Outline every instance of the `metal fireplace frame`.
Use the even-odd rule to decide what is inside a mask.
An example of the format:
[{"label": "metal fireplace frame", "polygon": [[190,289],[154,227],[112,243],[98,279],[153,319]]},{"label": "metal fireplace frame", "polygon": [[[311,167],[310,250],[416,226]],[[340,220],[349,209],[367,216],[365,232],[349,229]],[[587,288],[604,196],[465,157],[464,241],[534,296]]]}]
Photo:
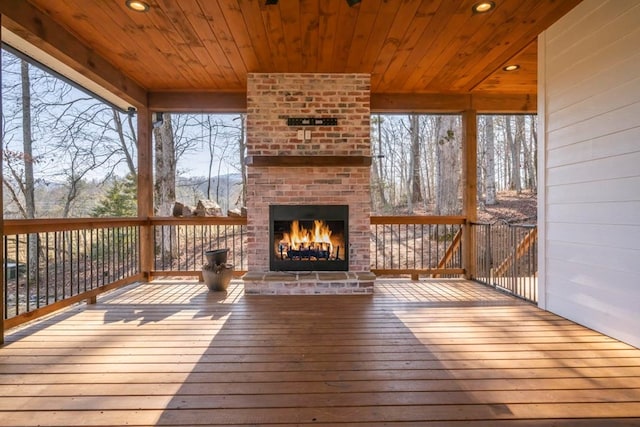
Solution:
[{"label": "metal fireplace frame", "polygon": [[[268,243],[270,271],[349,271],[349,209],[348,205],[269,205],[269,239]],[[273,246],[276,221],[292,221],[294,220],[311,221],[315,220],[334,221],[344,221],[344,248],[341,248],[341,252],[344,256],[344,260],[317,260],[313,261],[303,260],[281,260],[277,258],[273,250]]]}]

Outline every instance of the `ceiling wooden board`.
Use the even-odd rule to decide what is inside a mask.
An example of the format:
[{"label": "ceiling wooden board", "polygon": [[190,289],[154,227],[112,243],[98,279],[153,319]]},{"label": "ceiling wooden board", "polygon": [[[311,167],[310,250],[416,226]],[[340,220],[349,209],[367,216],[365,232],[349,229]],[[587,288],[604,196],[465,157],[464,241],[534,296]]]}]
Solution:
[{"label": "ceiling wooden board", "polygon": [[[278,4],[266,6],[264,0],[147,0],[151,7],[148,13],[136,13],[126,8],[124,0],[27,0],[148,91],[210,91],[245,92],[247,72],[354,72],[371,74],[372,93],[536,93],[535,42],[537,35],[575,6],[581,0],[495,0],[496,9],[488,14],[473,14],[471,9],[476,0],[365,0],[351,8],[345,0],[280,0]],[[522,61],[520,71],[509,74],[500,69],[512,60]]]},{"label": "ceiling wooden board", "polygon": [[522,51],[516,55],[504,65],[518,65],[520,68],[514,71],[506,71],[501,67],[484,80],[472,90],[475,93],[481,92],[496,93],[500,92],[516,94],[521,93],[536,93],[531,91],[531,85],[537,85],[537,52],[538,46],[537,39],[531,43]]}]

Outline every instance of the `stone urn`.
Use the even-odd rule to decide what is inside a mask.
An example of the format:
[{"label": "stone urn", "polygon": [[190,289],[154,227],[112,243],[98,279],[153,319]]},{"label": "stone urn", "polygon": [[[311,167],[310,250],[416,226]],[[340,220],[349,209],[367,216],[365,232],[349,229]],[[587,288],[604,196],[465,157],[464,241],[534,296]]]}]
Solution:
[{"label": "stone urn", "polygon": [[203,265],[202,270],[203,279],[210,291],[226,291],[227,288],[233,276],[234,266],[226,262],[229,249],[218,249],[205,252],[207,263]]},{"label": "stone urn", "polygon": [[227,263],[227,260],[229,249],[225,248],[221,249],[210,250],[205,252],[205,256],[208,264],[214,266]]},{"label": "stone urn", "polygon": [[210,291],[226,291],[227,288],[233,276],[234,266],[231,264],[220,264],[216,266],[212,266],[211,264],[205,264],[202,268],[203,279]]}]

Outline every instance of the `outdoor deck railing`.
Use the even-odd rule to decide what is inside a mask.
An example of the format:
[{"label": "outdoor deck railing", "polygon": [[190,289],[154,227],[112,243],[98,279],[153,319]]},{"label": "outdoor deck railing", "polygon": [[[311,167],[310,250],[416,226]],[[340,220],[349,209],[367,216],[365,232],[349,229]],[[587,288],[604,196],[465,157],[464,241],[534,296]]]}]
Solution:
[{"label": "outdoor deck railing", "polygon": [[448,276],[458,276],[464,273],[462,263],[461,236],[465,220],[463,216],[371,216],[371,267],[373,272],[379,275],[410,275],[415,279],[422,275],[435,277]]},{"label": "outdoor deck railing", "polygon": [[[6,221],[4,227],[4,264],[3,299],[5,319],[19,319],[21,315],[43,315],[78,301],[93,298],[100,292],[140,279],[139,262],[139,223],[135,220],[115,219],[111,220],[99,219],[68,219],[48,220],[18,220]],[[10,327],[20,320],[7,320],[4,327]]]},{"label": "outdoor deck railing", "polygon": [[[115,219],[68,219],[8,220],[4,222],[4,262],[3,301],[5,328],[9,328],[83,300],[93,300],[99,293],[130,283],[146,279],[141,270],[142,229],[146,227],[153,235],[153,258],[150,276],[199,276],[205,260],[204,252],[211,249],[230,248],[228,262],[234,265],[236,273],[240,274],[247,270],[246,247],[247,241],[246,218],[210,217],[187,218]],[[422,275],[434,277],[459,276],[465,272],[462,265],[461,237],[465,222],[464,217],[372,216],[371,221],[371,269],[378,275],[410,275],[415,278]]]},{"label": "outdoor deck railing", "polygon": [[473,250],[475,261],[475,274],[472,275],[472,279],[506,291],[516,296],[532,302],[537,302],[538,298],[537,273],[537,229],[535,225],[516,225],[500,221],[493,223],[475,223],[471,224],[474,245]]},{"label": "outdoor deck railing", "polygon": [[246,247],[247,241],[246,218],[216,217],[194,217],[190,218],[152,218],[155,254],[153,276],[196,276],[200,274],[202,266],[206,261],[205,252],[209,250],[228,248],[229,252],[227,262],[234,265],[234,269],[238,274],[247,270]]}]

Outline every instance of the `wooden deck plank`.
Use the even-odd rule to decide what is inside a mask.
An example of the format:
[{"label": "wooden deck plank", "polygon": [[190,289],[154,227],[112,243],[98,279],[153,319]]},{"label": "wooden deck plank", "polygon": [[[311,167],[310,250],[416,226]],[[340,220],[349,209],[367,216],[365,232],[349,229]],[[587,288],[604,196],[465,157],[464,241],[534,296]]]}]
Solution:
[{"label": "wooden deck plank", "polygon": [[[640,380],[635,378],[610,381],[606,378],[583,379],[577,378],[513,380],[509,379],[483,380],[410,380],[390,382],[381,380],[375,381],[344,381],[254,382],[250,383],[232,382],[200,382],[196,383],[166,382],[152,382],[154,378],[144,382],[128,382],[126,389],[121,383],[103,382],[75,382],[71,384],[59,384],[54,381],[34,384],[12,384],[0,385],[0,395],[9,397],[30,397],[119,396],[147,396],[173,394],[177,396],[202,395],[208,396],[245,394],[264,395],[272,394],[277,391],[285,393],[333,393],[340,389],[342,393],[382,393],[386,392],[413,393],[427,392],[436,393],[468,392],[473,394],[477,389],[482,393],[489,393],[486,397],[497,397],[501,393],[506,393],[507,399],[519,399],[523,403],[527,402],[526,396],[532,394],[528,401],[535,401],[535,395],[541,395],[545,398],[570,395],[570,401],[580,400],[582,395],[586,399],[603,399],[610,390],[625,396],[621,401],[631,400],[640,386]],[[601,394],[594,396],[593,390],[600,390]]]},{"label": "wooden deck plank", "polygon": [[392,424],[420,420],[455,422],[471,420],[522,420],[549,419],[564,420],[565,425],[571,425],[570,419],[603,418],[610,414],[613,406],[619,418],[631,418],[637,415],[638,403],[599,403],[548,404],[472,405],[426,405],[412,406],[406,405],[378,407],[374,406],[356,407],[334,407],[317,405],[311,408],[293,408],[289,407],[277,408],[208,409],[112,410],[101,410],[98,417],[95,410],[57,411],[11,411],[0,419],[0,426],[25,425],[20,422],[27,417],[33,425],[62,426],[83,426],[166,425],[250,425],[306,423],[318,422],[336,425],[348,422],[370,423],[384,421]]},{"label": "wooden deck plank", "polygon": [[592,426],[640,425],[640,354],[639,350],[483,286],[460,280],[421,281],[378,280],[375,296],[329,296],[283,297],[243,296],[241,285],[234,281],[227,294],[209,293],[203,285],[192,282],[139,284],[103,296],[95,306],[78,306],[7,334],[6,345],[0,349],[0,425],[102,426],[106,425],[225,426],[235,425],[394,426],[542,426],[559,425]]},{"label": "wooden deck plank", "polygon": [[627,402],[638,402],[633,397],[640,389],[611,389],[603,390],[597,395],[590,390],[520,391],[456,391],[436,392],[432,391],[390,392],[349,392],[346,396],[342,393],[313,393],[307,392],[291,393],[283,388],[262,394],[252,394],[248,388],[244,393],[232,394],[216,394],[202,393],[197,395],[177,394],[174,388],[167,390],[160,386],[165,393],[144,394],[132,395],[107,394],[97,395],[77,395],[69,400],[69,396],[5,397],[0,402],[0,411],[19,410],[36,406],[41,410],[55,411],[64,406],[66,410],[136,410],[142,408],[153,410],[256,408],[307,407],[320,404],[324,406],[334,407],[416,405],[475,405],[479,400],[488,405],[565,403],[570,404],[580,403]]}]

